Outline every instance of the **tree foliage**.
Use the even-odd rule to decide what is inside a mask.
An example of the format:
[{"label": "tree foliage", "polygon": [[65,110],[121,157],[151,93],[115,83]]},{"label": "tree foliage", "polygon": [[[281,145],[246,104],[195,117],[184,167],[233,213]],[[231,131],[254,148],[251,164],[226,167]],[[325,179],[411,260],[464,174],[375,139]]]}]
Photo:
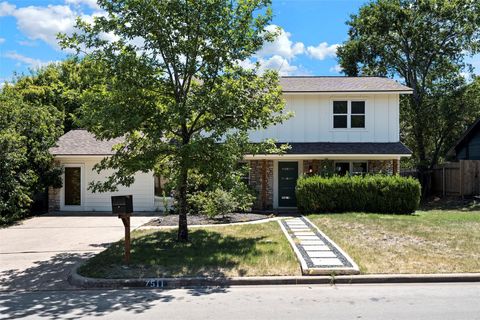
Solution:
[{"label": "tree foliage", "polygon": [[187,215],[187,195],[189,177],[192,173],[199,174],[211,181],[221,180],[231,172],[235,163],[247,152],[266,152],[268,148],[274,148],[272,143],[253,145],[248,143],[247,132],[268,126],[284,119],[282,112],[284,104],[276,72],[267,72],[260,76],[253,70],[242,69],[238,64],[259,50],[264,42],[272,39],[274,35],[264,30],[271,18],[268,0],[242,0],[238,1],[216,0],[149,1],[137,0],[101,0],[97,2],[108,14],[97,18],[93,24],[77,21],[80,32],[70,37],[62,36],[62,47],[76,49],[79,55],[85,55],[86,81],[91,85],[82,95],[83,105],[81,111],[82,124],[102,140],[123,136],[126,142],[117,146],[116,154],[100,163],[98,170],[110,168],[115,171],[106,182],[92,185],[93,190],[101,191],[114,189],[117,184],[129,185],[134,181],[134,172],[154,170],[165,173],[173,179],[179,215],[178,240],[188,241]]},{"label": "tree foliage", "polygon": [[474,115],[476,107],[462,101],[462,94],[465,90],[465,80],[462,73],[470,69],[464,62],[465,55],[479,53],[480,43],[480,2],[473,0],[376,0],[361,7],[359,13],[352,16],[348,23],[350,27],[349,38],[338,50],[339,61],[345,73],[350,76],[365,75],[389,76],[403,80],[405,84],[413,89],[413,94],[402,99],[401,121],[404,138],[413,149],[417,167],[422,171],[434,166],[449,142],[452,132],[463,127],[465,122]]},{"label": "tree foliage", "polygon": [[65,133],[77,127],[75,123],[75,115],[80,106],[80,92],[89,84],[82,81],[83,77],[80,73],[81,69],[81,60],[74,58],[70,58],[61,62],[49,64],[39,69],[35,70],[29,75],[23,75],[17,76],[13,83],[9,84],[10,90],[14,91],[21,96],[23,101],[38,105],[53,106],[63,114],[63,126]]},{"label": "tree foliage", "polygon": [[6,86],[0,94],[0,219],[0,223],[6,223],[22,217],[27,214],[34,194],[50,185],[59,185],[59,169],[52,166],[52,158],[48,151],[53,145],[62,132],[61,120],[62,116],[55,107],[27,102],[10,87]]}]

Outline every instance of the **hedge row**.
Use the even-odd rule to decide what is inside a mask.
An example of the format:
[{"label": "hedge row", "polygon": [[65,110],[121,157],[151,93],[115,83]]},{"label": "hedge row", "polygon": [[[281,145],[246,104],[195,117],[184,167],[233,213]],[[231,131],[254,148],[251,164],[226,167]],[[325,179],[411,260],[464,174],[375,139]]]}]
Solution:
[{"label": "hedge row", "polygon": [[319,176],[303,177],[298,180],[296,188],[297,205],[300,211],[308,213],[321,212],[362,212],[385,213],[404,214],[413,213],[418,207],[420,201],[421,189],[419,182],[415,179],[410,177],[407,178],[396,175],[392,176],[380,175],[368,175],[366,176],[343,176],[323,177]]}]

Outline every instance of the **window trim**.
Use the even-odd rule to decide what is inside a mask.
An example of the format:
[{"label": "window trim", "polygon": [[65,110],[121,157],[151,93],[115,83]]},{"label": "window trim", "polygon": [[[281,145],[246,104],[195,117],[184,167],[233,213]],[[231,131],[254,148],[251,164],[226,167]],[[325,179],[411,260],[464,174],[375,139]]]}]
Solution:
[{"label": "window trim", "polygon": [[348,172],[352,175],[354,174],[353,171],[353,163],[365,163],[366,165],[366,170],[365,174],[367,174],[369,171],[369,167],[368,160],[335,160],[334,163],[334,171],[336,174],[336,169],[337,163],[349,163],[349,168]]},{"label": "window trim", "polygon": [[[367,131],[367,99],[359,97],[360,98],[342,98],[332,97],[330,105],[330,131]],[[346,115],[344,114],[338,114],[334,113],[334,101],[347,101],[347,128],[334,128],[334,115]],[[351,115],[364,115],[364,128],[351,128]],[[363,114],[352,114],[351,110],[351,106],[352,102],[364,102],[365,108]]]},{"label": "window trim", "polygon": [[84,206],[85,202],[85,165],[81,163],[70,163],[66,164],[62,164],[63,168],[71,167],[76,168],[80,168],[80,205],[66,205],[65,202],[66,197],[65,196],[66,189],[65,186],[65,171],[63,171],[62,176],[62,186],[60,206],[60,210],[64,211],[73,210],[82,210]]}]

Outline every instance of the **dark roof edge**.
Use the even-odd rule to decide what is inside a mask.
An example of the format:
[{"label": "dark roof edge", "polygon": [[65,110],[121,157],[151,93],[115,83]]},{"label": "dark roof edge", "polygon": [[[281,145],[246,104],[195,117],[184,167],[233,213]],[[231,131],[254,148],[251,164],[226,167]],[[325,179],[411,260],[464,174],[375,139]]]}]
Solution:
[{"label": "dark roof edge", "polygon": [[110,156],[115,154],[116,153],[100,154],[73,154],[55,153],[50,153],[54,156]]},{"label": "dark roof edge", "polygon": [[312,90],[294,91],[282,90],[282,92],[291,93],[315,93],[317,92],[322,93],[326,93],[345,92],[413,92],[413,89],[407,89],[389,90],[385,90],[380,89],[376,90],[342,90],[326,91]]},{"label": "dark roof edge", "polygon": [[476,126],[480,124],[480,118],[478,118],[474,123],[467,128],[467,129],[462,135],[449,150],[447,153],[447,156],[455,156],[456,154],[456,149],[459,145],[463,143],[464,139],[468,137],[470,133]]},{"label": "dark roof edge", "polygon": [[293,75],[289,76],[280,76],[280,78],[379,78],[390,79],[396,81],[393,79],[389,78],[385,76],[368,76],[364,75],[360,76],[351,76],[331,75],[316,75],[312,76],[306,75],[300,75],[294,76],[296,75]]}]

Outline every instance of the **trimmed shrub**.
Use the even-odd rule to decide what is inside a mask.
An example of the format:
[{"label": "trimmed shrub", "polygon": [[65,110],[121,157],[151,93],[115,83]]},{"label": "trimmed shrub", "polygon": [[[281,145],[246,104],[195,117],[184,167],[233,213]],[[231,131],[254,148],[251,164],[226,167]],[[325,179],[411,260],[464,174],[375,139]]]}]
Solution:
[{"label": "trimmed shrub", "polygon": [[382,213],[405,214],[413,213],[418,207],[420,200],[421,190],[420,183],[416,179],[409,177],[378,175],[369,175],[365,176],[343,176],[323,177],[319,176],[303,177],[298,179],[296,188],[297,206],[301,212],[315,213],[316,212],[349,212],[353,211],[362,212]]}]

